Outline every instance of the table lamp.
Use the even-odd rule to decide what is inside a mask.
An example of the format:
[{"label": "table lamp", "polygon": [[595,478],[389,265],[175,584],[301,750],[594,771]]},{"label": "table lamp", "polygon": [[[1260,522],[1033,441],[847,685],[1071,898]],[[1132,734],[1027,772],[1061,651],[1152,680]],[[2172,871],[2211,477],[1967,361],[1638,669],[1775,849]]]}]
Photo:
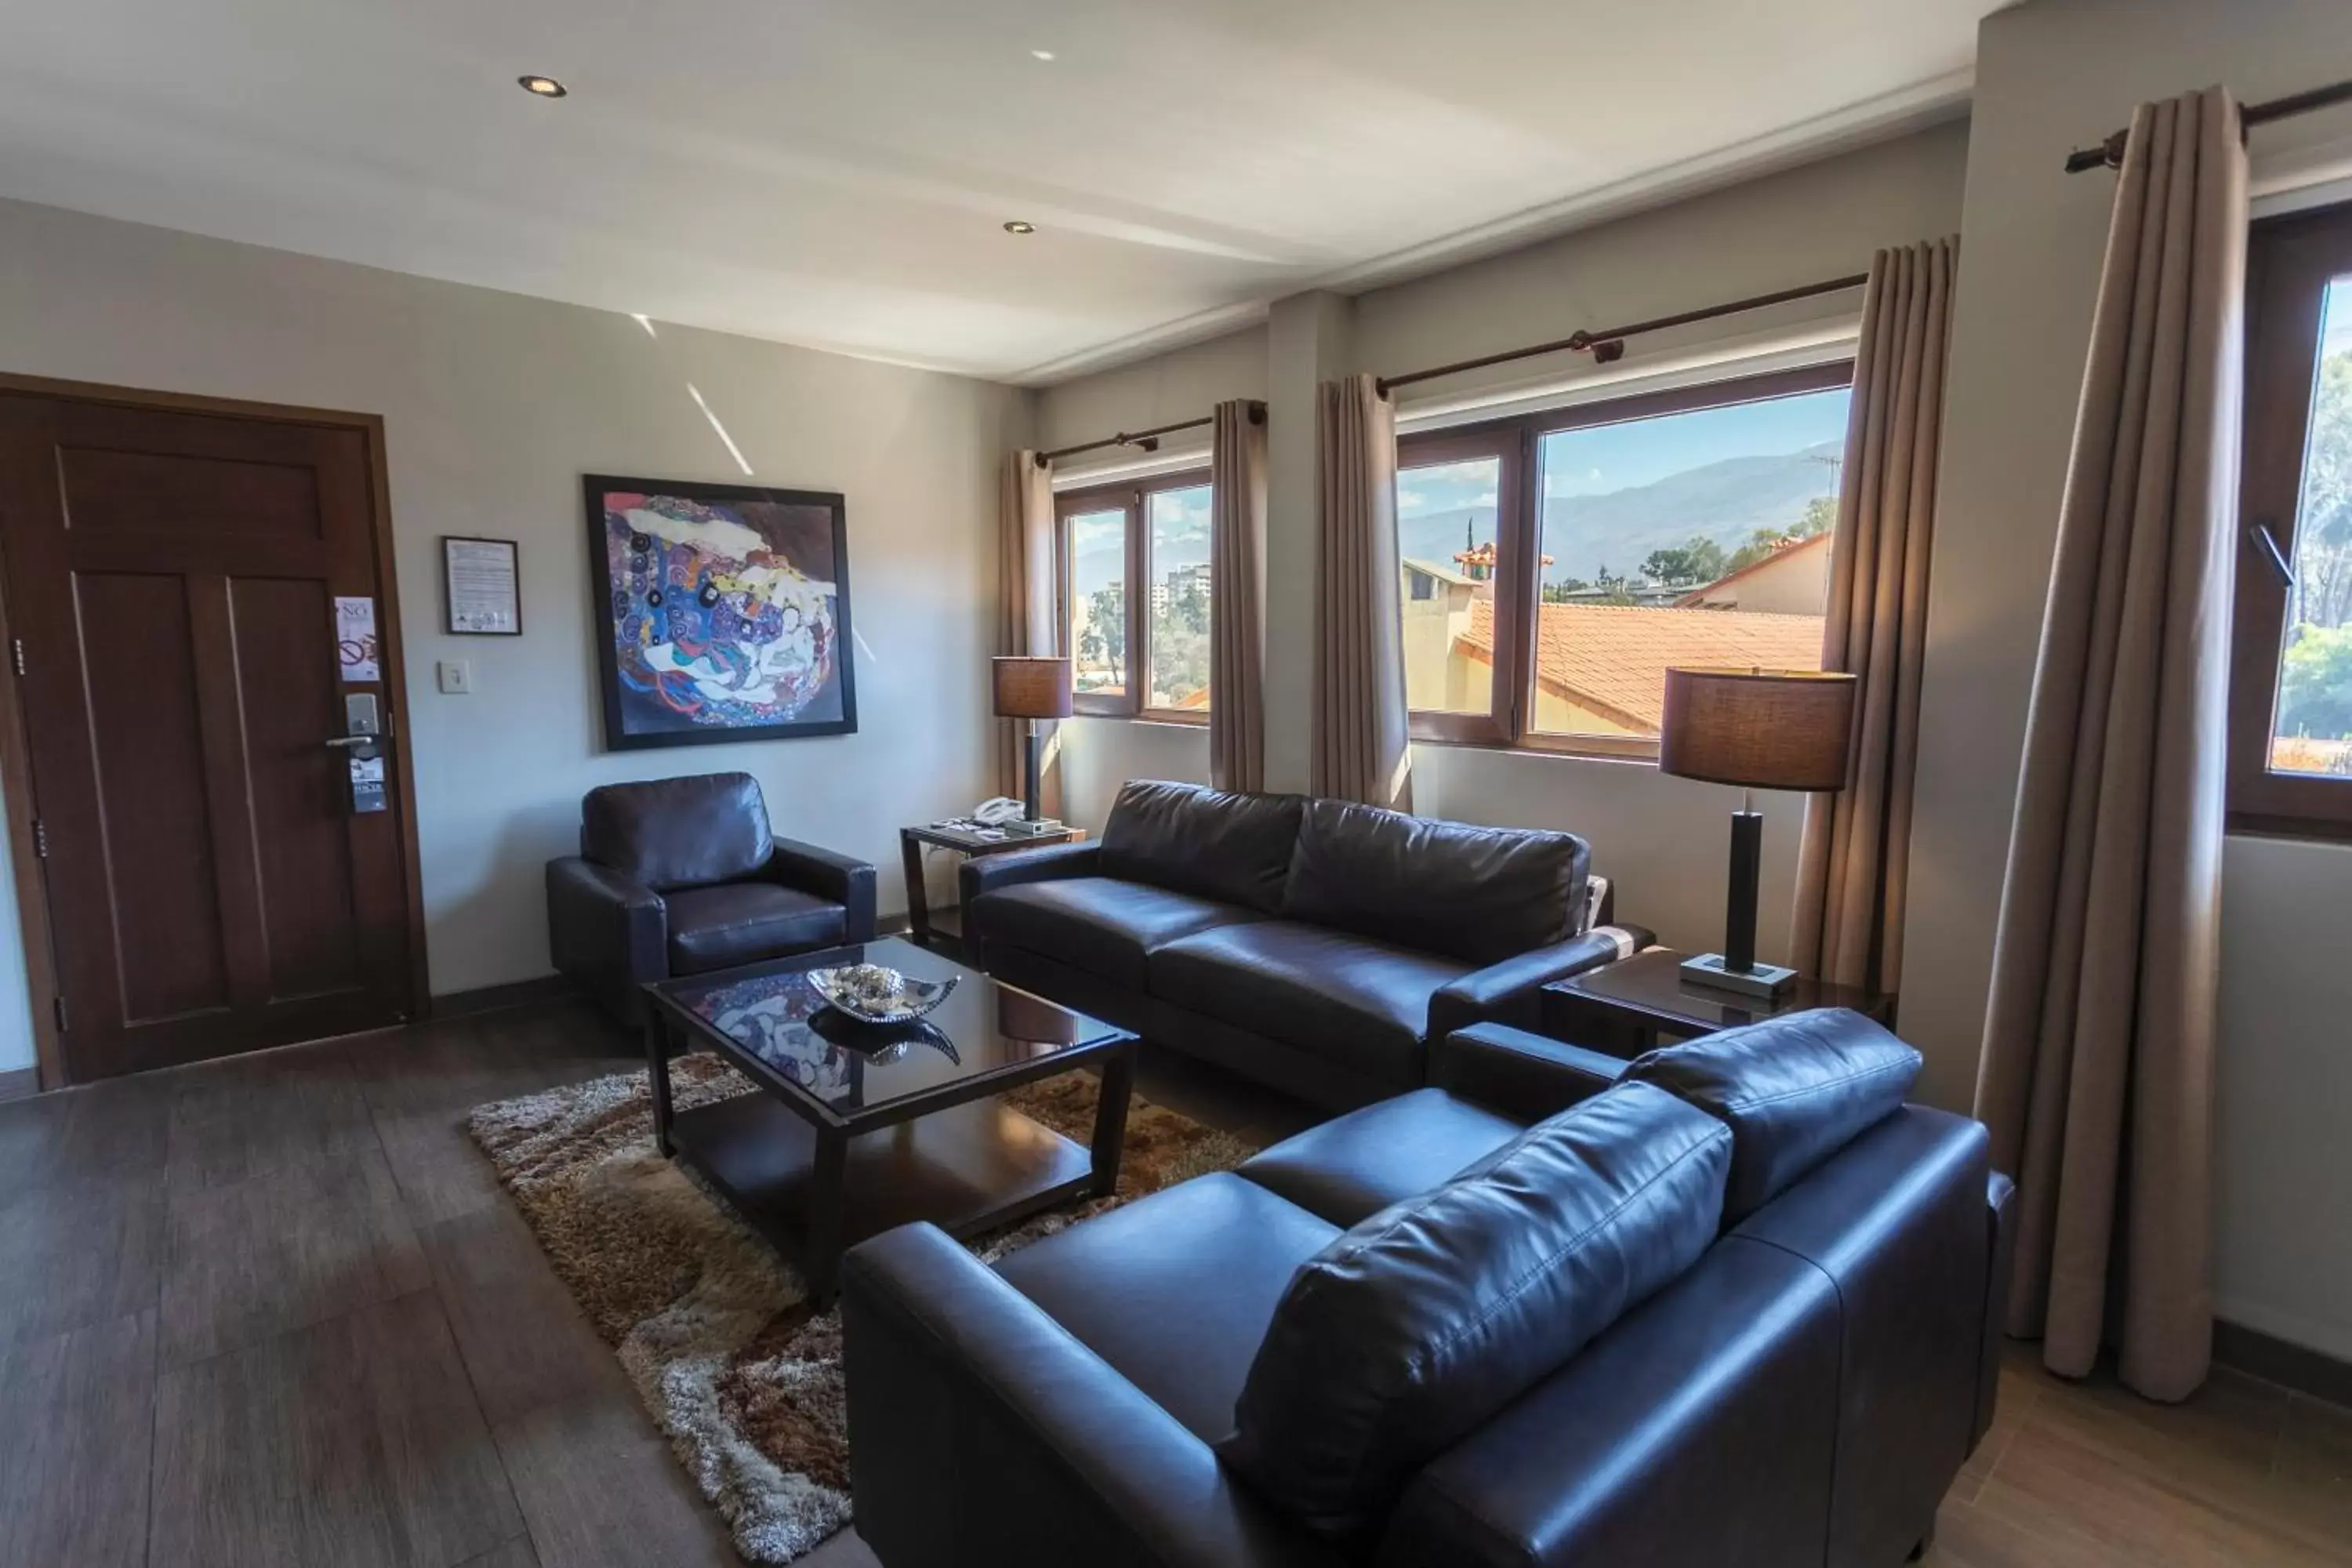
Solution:
[{"label": "table lamp", "polygon": [[992,661],[993,705],[996,716],[1025,721],[1024,819],[1003,825],[1007,832],[1040,833],[1060,826],[1041,820],[1040,797],[1043,737],[1039,721],[1069,718],[1074,710],[1073,663],[1067,657],[997,657]]},{"label": "table lamp", "polygon": [[1668,668],[1665,679],[1659,765],[1664,773],[1742,787],[1742,808],[1733,816],[1725,951],[1685,960],[1680,969],[1685,981],[1752,997],[1773,998],[1797,977],[1793,969],[1755,962],[1755,941],[1763,816],[1753,808],[1752,788],[1825,793],[1844,788],[1857,685],[1854,676],[1833,672],[1717,668]]}]

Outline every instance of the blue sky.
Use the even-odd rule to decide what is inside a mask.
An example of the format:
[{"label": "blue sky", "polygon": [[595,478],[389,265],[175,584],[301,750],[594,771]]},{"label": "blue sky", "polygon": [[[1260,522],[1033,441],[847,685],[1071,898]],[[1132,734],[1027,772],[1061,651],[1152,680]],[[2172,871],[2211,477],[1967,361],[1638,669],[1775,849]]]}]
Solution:
[{"label": "blue sky", "polygon": [[[1164,578],[1169,572],[1209,561],[1211,527],[1209,487],[1200,486],[1184,489],[1156,492],[1148,498],[1147,522],[1150,531],[1150,549],[1155,575]],[[1098,515],[1082,514],[1073,520],[1072,572],[1076,592],[1081,598],[1117,580],[1124,569],[1123,513],[1113,511]]]},{"label": "blue sky", "polygon": [[[1843,437],[1850,394],[1839,389],[1628,423],[1553,433],[1540,444],[1545,491],[1548,498],[1597,494],[1644,486],[1675,473],[1733,457],[1784,454]],[[1496,468],[1491,459],[1407,470],[1400,479],[1399,512],[1406,519],[1468,509],[1493,510]],[[1478,530],[1481,542],[1493,537],[1490,522]]]}]

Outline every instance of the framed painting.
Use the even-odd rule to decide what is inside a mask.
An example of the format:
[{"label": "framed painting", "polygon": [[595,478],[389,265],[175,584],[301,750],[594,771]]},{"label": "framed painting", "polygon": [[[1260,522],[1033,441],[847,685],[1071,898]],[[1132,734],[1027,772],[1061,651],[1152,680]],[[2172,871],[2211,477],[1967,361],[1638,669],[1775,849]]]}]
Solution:
[{"label": "framed painting", "polygon": [[623,750],[856,732],[850,587],[842,494],[589,474],[583,479],[593,588],[593,614],[608,747]]}]

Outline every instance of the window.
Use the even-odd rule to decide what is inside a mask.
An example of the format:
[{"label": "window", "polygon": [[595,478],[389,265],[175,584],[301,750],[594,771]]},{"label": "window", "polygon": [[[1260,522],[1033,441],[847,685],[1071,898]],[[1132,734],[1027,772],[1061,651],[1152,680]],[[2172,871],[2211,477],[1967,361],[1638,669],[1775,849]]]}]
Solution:
[{"label": "window", "polygon": [[1180,721],[1204,721],[1210,700],[1211,594],[1210,583],[1211,488],[1204,474],[1196,472],[1065,493],[1056,500],[1061,526],[1064,645],[1073,658],[1076,709],[1086,713],[1148,716]]},{"label": "window", "polygon": [[1399,441],[1398,514],[1407,695],[1416,737],[1617,754],[1654,755],[1667,667],[1697,665],[1820,668],[1852,367],[1843,363],[1625,398]]},{"label": "window", "polygon": [[2304,836],[2352,838],[2352,206],[2257,225],[2250,253],[2244,441],[2231,691],[2230,814],[2232,827]]}]

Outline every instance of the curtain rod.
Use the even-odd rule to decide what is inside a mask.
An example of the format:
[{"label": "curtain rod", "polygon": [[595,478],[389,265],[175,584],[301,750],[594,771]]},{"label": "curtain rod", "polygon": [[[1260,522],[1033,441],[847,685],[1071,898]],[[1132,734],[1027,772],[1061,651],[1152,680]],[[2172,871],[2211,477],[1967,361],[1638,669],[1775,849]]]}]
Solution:
[{"label": "curtain rod", "polygon": [[[1214,418],[1213,415],[1133,432],[1118,433],[1109,437],[1035,454],[1037,467],[1047,467],[1055,460],[1106,447],[1123,446],[1134,446],[1146,452],[1157,451],[1161,436],[1213,425]],[[1253,400],[1248,405],[1249,418],[1252,425],[1264,425],[1265,417],[1265,405]]]},{"label": "curtain rod", "polygon": [[[2352,101],[2352,79],[2257,104],[2241,107],[2242,128],[2245,129]],[[2097,145],[2071,152],[2064,162],[2064,171],[2072,175],[2093,168],[2120,168],[2128,142],[2128,127],[2113,132]]]},{"label": "curtain rod", "polygon": [[1385,397],[1398,387],[1501,363],[1567,351],[1590,352],[1596,364],[1607,364],[1621,359],[1624,353],[1623,338],[1864,286],[1869,280],[1866,273],[1827,280],[1643,321],[1593,331],[1578,331],[1568,338],[1378,379],[1377,391]]}]

